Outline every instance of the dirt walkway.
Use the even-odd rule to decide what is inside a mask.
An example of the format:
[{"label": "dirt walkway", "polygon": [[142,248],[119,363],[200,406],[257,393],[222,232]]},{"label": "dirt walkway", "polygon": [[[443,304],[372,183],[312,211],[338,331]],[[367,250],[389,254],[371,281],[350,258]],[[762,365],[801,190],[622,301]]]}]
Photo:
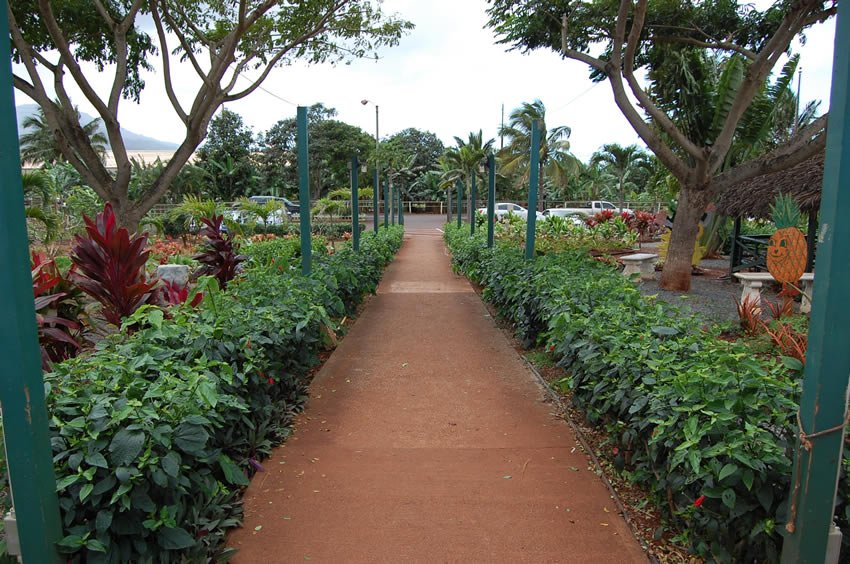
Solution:
[{"label": "dirt walkway", "polygon": [[568,426],[553,416],[542,392],[466,280],[452,275],[448,256],[436,226],[442,222],[438,216],[422,227],[410,226],[400,254],[387,271],[377,294],[315,379],[308,408],[297,422],[294,436],[264,463],[265,471],[256,475],[245,497],[245,526],[231,535],[229,545],[240,550],[233,561],[240,564],[270,562],[647,562],[598,477],[589,469]]}]

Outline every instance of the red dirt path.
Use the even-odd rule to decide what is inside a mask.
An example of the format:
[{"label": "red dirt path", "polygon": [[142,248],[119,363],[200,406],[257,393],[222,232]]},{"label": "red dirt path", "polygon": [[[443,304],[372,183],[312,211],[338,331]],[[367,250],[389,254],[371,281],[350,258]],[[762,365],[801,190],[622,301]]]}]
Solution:
[{"label": "red dirt path", "polygon": [[296,423],[296,433],[264,463],[265,472],[256,474],[245,498],[245,525],[230,536],[229,546],[240,549],[233,561],[237,564],[271,562],[646,562],[645,556],[617,511],[607,489],[590,469],[567,424],[553,416],[539,387],[466,280],[451,274],[449,260],[434,218],[431,226],[410,229],[398,257],[388,269],[377,293],[313,382],[309,407]]}]

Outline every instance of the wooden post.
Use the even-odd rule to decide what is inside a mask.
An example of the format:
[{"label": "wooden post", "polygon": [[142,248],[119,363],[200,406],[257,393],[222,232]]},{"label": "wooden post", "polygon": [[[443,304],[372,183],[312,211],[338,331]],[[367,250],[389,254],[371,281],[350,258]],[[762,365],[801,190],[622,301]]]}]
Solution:
[{"label": "wooden post", "polygon": [[4,327],[0,334],[0,353],[4,359],[0,377],[0,391],[9,477],[23,561],[29,563],[61,562],[55,547],[62,534],[45,399],[31,278],[15,111],[6,0],[0,0],[0,52],[3,56],[0,66],[0,190],[0,286],[0,308],[3,312]]},{"label": "wooden post", "polygon": [[815,279],[803,391],[799,414],[801,428],[795,433],[796,451],[789,505],[789,518],[782,555],[782,563],[824,563],[827,556],[828,539],[832,524],[836,491],[845,431],[850,353],[847,341],[850,334],[850,318],[847,314],[847,298],[850,293],[850,262],[847,258],[850,241],[850,191],[845,189],[850,183],[850,57],[850,2],[838,4],[828,129],[820,217],[821,227],[818,238],[817,275]]}]

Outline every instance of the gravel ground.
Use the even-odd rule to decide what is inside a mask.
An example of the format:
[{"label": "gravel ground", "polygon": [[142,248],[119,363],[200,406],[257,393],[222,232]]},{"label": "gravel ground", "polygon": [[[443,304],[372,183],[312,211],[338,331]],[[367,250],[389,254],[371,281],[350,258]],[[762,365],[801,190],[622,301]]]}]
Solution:
[{"label": "gravel ground", "polygon": [[[719,277],[728,275],[729,264],[728,259],[718,259],[716,260],[703,260],[699,265],[705,274],[692,276],[691,289],[688,293],[668,291],[660,289],[658,283],[660,272],[656,272],[656,280],[643,282],[640,286],[643,293],[647,295],[656,295],[659,299],[674,305],[682,306],[701,316],[708,323],[723,323],[730,322],[737,323],[738,318],[735,300],[740,299],[741,287],[736,281],[731,282],[727,279]],[[646,252],[655,252],[651,245],[644,245]]]}]

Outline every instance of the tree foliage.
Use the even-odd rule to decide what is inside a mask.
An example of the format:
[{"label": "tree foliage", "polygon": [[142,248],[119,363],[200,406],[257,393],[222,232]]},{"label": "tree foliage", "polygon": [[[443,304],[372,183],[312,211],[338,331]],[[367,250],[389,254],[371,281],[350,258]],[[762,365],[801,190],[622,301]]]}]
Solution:
[{"label": "tree foliage", "polygon": [[[572,2],[568,0],[542,0],[532,3],[515,0],[489,0],[488,26],[496,32],[499,42],[521,51],[548,49],[589,66],[592,80],[608,80],[618,107],[641,138],[680,183],[679,205],[661,285],[669,289],[687,290],[690,286],[690,258],[698,230],[696,226],[707,205],[717,194],[755,176],[790,168],[824,149],[826,115],[794,131],[793,138],[764,154],[750,154],[733,166],[728,158],[737,139],[744,139],[748,110],[773,97],[768,79],[795,37],[811,26],[835,15],[837,2],[810,0],[776,2],[764,10],[730,0],[703,2],[692,0],[636,0]],[[646,70],[650,88],[645,88],[637,76],[637,70]],[[700,64],[713,58],[722,72],[712,76],[712,66]],[[784,73],[777,82],[782,91]]]},{"label": "tree foliage", "polygon": [[[274,67],[300,61],[312,63],[337,62],[374,55],[381,48],[395,45],[412,24],[395,16],[386,16],[378,3],[368,0],[307,0],[293,3],[285,0],[226,0],[202,3],[181,0],[22,0],[10,3],[8,11],[14,60],[23,64],[25,72],[14,76],[14,86],[41,106],[61,153],[103,199],[112,203],[119,221],[135,229],[141,217],[164,196],[177,174],[203,140],[212,117],[222,104],[242,99],[257,89]],[[185,138],[156,181],[135,199],[128,194],[132,168],[120,130],[118,111],[121,99],[137,100],[145,85],[141,75],[154,56],[160,56],[166,93],[174,111],[185,127]],[[74,106],[66,87],[70,82],[79,89],[101,118],[116,161],[116,171],[109,171],[100,161],[72,110]],[[103,73],[112,73],[112,85],[107,95],[98,94],[80,64],[92,63]],[[173,87],[173,75],[189,71],[200,81],[193,96],[184,96]],[[258,78],[243,89],[238,80],[244,71],[253,71]],[[151,34],[140,22],[143,18],[154,23]]]},{"label": "tree foliage", "polygon": [[211,121],[206,141],[197,153],[197,165],[203,170],[211,185],[210,196],[229,202],[252,194],[258,182],[259,176],[252,158],[255,147],[253,132],[244,122],[241,116],[229,110],[225,109]]}]

